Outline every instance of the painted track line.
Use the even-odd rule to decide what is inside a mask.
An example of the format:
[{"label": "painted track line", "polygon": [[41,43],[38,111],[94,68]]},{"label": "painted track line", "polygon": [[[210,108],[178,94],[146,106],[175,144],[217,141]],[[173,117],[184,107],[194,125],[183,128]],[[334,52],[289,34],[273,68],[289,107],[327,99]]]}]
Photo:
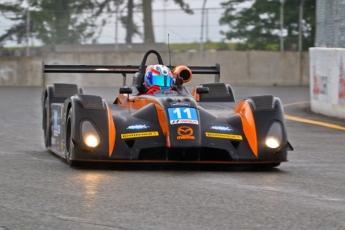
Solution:
[{"label": "painted track line", "polygon": [[[345,127],[329,123],[323,122],[307,119],[302,118],[289,115],[286,114],[284,115],[285,119],[299,122],[311,124],[325,127],[345,131]],[[288,107],[290,106],[303,104],[310,103],[310,101],[302,101],[300,102],[296,102],[283,105],[283,107]]]}]

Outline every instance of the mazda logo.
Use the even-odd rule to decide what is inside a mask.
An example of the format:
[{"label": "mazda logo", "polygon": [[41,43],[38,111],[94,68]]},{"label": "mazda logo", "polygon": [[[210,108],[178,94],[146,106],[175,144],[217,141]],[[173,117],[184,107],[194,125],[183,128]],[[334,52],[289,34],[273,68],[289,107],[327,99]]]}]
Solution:
[{"label": "mazda logo", "polygon": [[177,131],[178,135],[184,136],[188,135],[186,136],[189,136],[193,134],[193,129],[191,127],[185,126],[182,126],[178,127]]}]

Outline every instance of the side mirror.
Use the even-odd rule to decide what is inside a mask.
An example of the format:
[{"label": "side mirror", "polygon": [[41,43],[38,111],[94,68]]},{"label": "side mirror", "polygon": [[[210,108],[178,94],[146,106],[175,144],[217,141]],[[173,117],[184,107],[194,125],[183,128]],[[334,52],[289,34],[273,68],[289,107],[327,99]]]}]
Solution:
[{"label": "side mirror", "polygon": [[122,87],[119,89],[119,93],[122,94],[132,94],[132,89],[127,87]]},{"label": "side mirror", "polygon": [[196,93],[199,94],[205,94],[209,92],[209,88],[208,87],[204,87],[198,86],[196,89]]}]

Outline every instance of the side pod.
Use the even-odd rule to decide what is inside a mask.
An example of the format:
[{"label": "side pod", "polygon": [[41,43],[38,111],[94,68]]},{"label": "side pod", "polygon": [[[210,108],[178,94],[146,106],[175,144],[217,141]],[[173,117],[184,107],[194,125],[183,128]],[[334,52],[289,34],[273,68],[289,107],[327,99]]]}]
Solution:
[{"label": "side pod", "polygon": [[[93,95],[85,95],[87,94],[80,95],[78,94],[65,101],[64,107],[66,116],[66,122],[64,133],[65,134],[64,138],[66,142],[66,150],[69,154],[69,160],[76,160],[85,158],[90,159],[95,159],[95,160],[109,157],[112,153],[115,143],[115,128],[111,112],[106,102],[101,97]],[[87,135],[89,135],[88,129],[96,133],[99,139],[99,144],[92,146],[88,145],[85,140]]]},{"label": "side pod", "polygon": [[[279,98],[268,95],[263,96],[257,96],[248,98],[242,101],[235,107],[235,111],[240,115],[243,126],[243,130],[250,146],[255,155],[261,160],[280,161],[287,161],[287,151],[294,150],[287,139],[287,135],[284,115],[282,103]],[[276,147],[271,147],[267,145],[267,140],[271,135],[278,140],[279,138],[279,145]]]},{"label": "side pod", "polygon": [[48,85],[43,93],[42,98],[42,128],[44,131],[44,135],[45,147],[47,148],[51,145],[50,140],[52,134],[51,125],[52,127],[51,120],[51,115],[52,117],[51,110],[51,105],[54,103],[64,103],[65,100],[70,97],[76,94],[81,94],[83,93],[83,89],[74,84],[55,84],[51,85]]}]

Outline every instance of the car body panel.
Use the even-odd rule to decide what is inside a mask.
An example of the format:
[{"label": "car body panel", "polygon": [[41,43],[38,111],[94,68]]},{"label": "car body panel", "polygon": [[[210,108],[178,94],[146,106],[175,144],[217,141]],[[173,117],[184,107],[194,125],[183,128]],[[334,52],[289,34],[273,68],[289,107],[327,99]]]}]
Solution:
[{"label": "car body panel", "polygon": [[[161,162],[239,164],[278,163],[287,161],[287,151],[293,150],[287,139],[282,105],[279,99],[270,95],[250,97],[235,104],[231,86],[216,82],[205,85],[203,89],[198,91],[196,86],[191,93],[183,85],[176,86],[173,93],[143,94],[137,86],[125,86],[133,88],[122,92],[133,92],[126,94],[119,94],[114,102],[107,102],[99,96],[85,94],[77,85],[61,84],[55,84],[46,88],[42,95],[42,101],[44,118],[43,125],[47,148],[58,155],[71,161],[107,161],[130,162]],[[45,73],[54,72],[93,72],[105,69],[111,69],[117,73],[130,73],[136,69],[140,71],[141,67],[122,66],[118,67],[82,66],[45,66]],[[93,127],[93,131],[99,139],[99,144],[95,147],[88,146],[85,141],[86,132],[82,131],[86,124]],[[265,141],[269,134],[274,133],[273,124],[277,127],[281,142],[280,146],[274,149],[268,148]],[[205,72],[219,74],[219,65],[213,68],[207,67]],[[192,67],[190,72],[202,73],[204,67]]]}]

